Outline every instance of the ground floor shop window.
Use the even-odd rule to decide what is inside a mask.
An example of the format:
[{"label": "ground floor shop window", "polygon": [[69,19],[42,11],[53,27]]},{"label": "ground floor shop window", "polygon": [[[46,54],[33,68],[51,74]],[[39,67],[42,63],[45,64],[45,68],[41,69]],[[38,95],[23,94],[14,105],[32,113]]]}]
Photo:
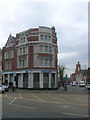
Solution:
[{"label": "ground floor shop window", "polygon": [[51,85],[52,88],[55,87],[55,73],[52,73]]},{"label": "ground floor shop window", "polygon": [[49,86],[49,73],[43,73],[43,84],[44,88],[48,88]]},{"label": "ground floor shop window", "polygon": [[33,73],[33,82],[34,88],[39,88],[39,73]]},{"label": "ground floor shop window", "polygon": [[28,88],[28,74],[26,73],[24,74],[23,75],[23,86],[24,88]]}]

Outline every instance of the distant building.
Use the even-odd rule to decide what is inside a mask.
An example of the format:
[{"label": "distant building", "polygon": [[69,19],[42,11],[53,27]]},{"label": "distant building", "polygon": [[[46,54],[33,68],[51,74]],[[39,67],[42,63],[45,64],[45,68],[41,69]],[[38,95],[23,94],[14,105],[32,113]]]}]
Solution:
[{"label": "distant building", "polygon": [[44,27],[39,26],[39,28],[34,28],[26,30],[16,34],[16,38],[11,35],[9,37],[6,44],[3,49],[2,53],[3,65],[3,82],[5,82],[8,84],[10,83],[8,82],[12,82],[16,81],[17,87],[22,88],[44,88],[57,88],[57,54],[58,50],[57,45],[57,38],[55,30],[55,29],[53,26],[52,28]]},{"label": "distant building", "polygon": [[[87,83],[88,77],[88,70],[84,69],[81,69],[81,64],[78,62],[76,65],[75,73],[71,74],[71,78],[73,82],[75,80],[78,85],[80,81],[85,81],[83,82]],[[73,76],[73,77],[72,78],[72,76]]]},{"label": "distant building", "polygon": [[75,73],[72,73],[70,76],[70,82],[76,81],[76,78]]}]

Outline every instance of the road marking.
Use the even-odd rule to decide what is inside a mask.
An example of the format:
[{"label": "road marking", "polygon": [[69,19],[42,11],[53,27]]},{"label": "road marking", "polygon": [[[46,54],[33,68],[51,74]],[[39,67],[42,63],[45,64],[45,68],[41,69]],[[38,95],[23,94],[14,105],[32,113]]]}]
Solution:
[{"label": "road marking", "polygon": [[66,108],[70,107],[72,106],[64,105],[61,107]]},{"label": "road marking", "polygon": [[46,94],[47,96],[57,99],[55,100],[60,100],[64,102],[62,103],[67,102],[65,100],[61,99],[58,98],[50,95],[51,94]]},{"label": "road marking", "polygon": [[4,96],[7,97],[7,94]]},{"label": "road marking", "polygon": [[7,103],[10,105],[20,107],[32,109],[37,109],[35,108],[25,106],[17,105],[18,104],[13,104]]},{"label": "road marking", "polygon": [[[78,103],[71,103],[71,101],[68,101],[68,102],[62,99],[60,99],[56,97],[54,97],[48,94],[45,94],[45,95],[48,95],[50,97],[51,96],[52,98],[54,98],[60,101],[60,102],[56,102],[56,101],[46,101],[37,96],[36,95],[32,94],[34,97],[38,99],[25,99],[19,96],[19,98],[18,97],[10,97],[10,96],[6,96],[7,98],[14,98],[15,99],[16,98],[16,99],[20,99],[20,100],[31,100],[31,101],[36,101],[37,102],[39,101],[39,102],[44,102],[44,103],[56,103],[56,104],[63,104],[64,103],[64,104],[70,104],[71,105],[89,106],[88,104],[81,104],[81,103],[79,104]],[[4,95],[3,97],[5,97]],[[39,100],[37,101],[37,100]],[[61,100],[61,101],[60,100]]]},{"label": "road marking", "polygon": [[46,94],[47,96],[57,99],[57,100],[61,100],[63,104],[64,102],[66,104],[77,105],[88,106],[88,104],[80,104],[82,103],[78,104],[80,103],[76,103],[69,101],[68,101],[61,99],[58,98],[50,95],[51,94]]},{"label": "road marking", "polygon": [[14,100],[13,100],[8,104],[12,104],[16,99],[15,97]]},{"label": "road marking", "polygon": [[19,94],[19,98],[22,99],[23,99],[21,94]]},{"label": "road marking", "polygon": [[34,94],[32,94],[36,99],[37,97],[37,101],[38,100],[41,102],[46,102],[44,100]]},{"label": "road marking", "polygon": [[74,116],[72,115],[76,116],[87,117],[89,116],[87,115],[82,115],[69,113],[62,113],[65,114],[70,115]]}]

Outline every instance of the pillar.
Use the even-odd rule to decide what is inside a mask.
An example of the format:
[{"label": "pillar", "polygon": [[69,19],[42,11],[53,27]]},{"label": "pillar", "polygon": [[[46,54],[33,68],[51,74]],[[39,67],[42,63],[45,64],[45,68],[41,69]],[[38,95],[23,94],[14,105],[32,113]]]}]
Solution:
[{"label": "pillar", "polygon": [[40,73],[40,88],[43,88],[43,73]]},{"label": "pillar", "polygon": [[29,74],[31,75],[30,78],[30,88],[33,88],[33,73]]},{"label": "pillar", "polygon": [[18,74],[18,87],[23,88],[23,74],[22,72],[19,76]]},{"label": "pillar", "polygon": [[51,88],[51,73],[49,73],[49,88]]},{"label": "pillar", "polygon": [[55,74],[55,89],[57,86],[57,71]]},{"label": "pillar", "polygon": [[30,73],[28,73],[28,88],[30,88],[30,83],[31,85],[30,80]]},{"label": "pillar", "polygon": [[10,75],[8,73],[8,85],[10,80]]}]

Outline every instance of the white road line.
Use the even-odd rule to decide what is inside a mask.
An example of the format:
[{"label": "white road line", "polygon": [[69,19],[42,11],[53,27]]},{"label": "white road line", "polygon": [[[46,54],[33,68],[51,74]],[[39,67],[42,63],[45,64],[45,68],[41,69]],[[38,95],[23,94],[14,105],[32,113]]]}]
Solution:
[{"label": "white road line", "polygon": [[88,115],[82,115],[69,113],[62,113],[64,114],[71,115],[84,117],[88,117]]},{"label": "white road line", "polygon": [[22,107],[30,109],[37,109],[35,108],[25,106],[17,105],[18,104],[14,104],[6,103],[13,106]]},{"label": "white road line", "polygon": [[13,100],[8,104],[12,104],[16,99],[15,97],[14,100]]}]

